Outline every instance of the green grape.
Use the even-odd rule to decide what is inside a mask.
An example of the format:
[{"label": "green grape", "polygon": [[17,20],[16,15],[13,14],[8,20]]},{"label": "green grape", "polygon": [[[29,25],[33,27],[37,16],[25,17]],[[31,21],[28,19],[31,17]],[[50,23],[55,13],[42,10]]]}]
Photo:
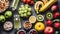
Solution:
[{"label": "green grape", "polygon": [[25,5],[21,5],[21,8],[25,7],[23,6]]},{"label": "green grape", "polygon": [[18,10],[21,11],[23,9],[19,8]]},{"label": "green grape", "polygon": [[19,15],[22,17],[25,15],[23,14]]},{"label": "green grape", "polygon": [[31,13],[29,12],[27,12],[27,15],[31,15]]},{"label": "green grape", "polygon": [[19,11],[19,14],[21,14],[21,11]]},{"label": "green grape", "polygon": [[26,9],[24,7],[20,9],[23,11]]},{"label": "green grape", "polygon": [[28,16],[26,15],[28,14],[24,13],[24,17]]},{"label": "green grape", "polygon": [[28,3],[27,5],[26,3],[25,7],[29,7]]},{"label": "green grape", "polygon": [[26,13],[27,13],[27,10],[23,11]]},{"label": "green grape", "polygon": [[31,11],[31,8],[28,8],[28,11]]}]

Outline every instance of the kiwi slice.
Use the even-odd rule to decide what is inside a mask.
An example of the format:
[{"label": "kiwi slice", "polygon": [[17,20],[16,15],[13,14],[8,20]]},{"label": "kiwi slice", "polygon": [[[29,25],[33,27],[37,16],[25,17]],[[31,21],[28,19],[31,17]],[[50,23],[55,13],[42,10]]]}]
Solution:
[{"label": "kiwi slice", "polygon": [[53,14],[50,12],[49,11],[46,15],[47,20],[48,19],[52,19],[53,18]]},{"label": "kiwi slice", "polygon": [[41,15],[37,15],[37,21],[43,21],[44,20],[44,16],[40,14]]}]

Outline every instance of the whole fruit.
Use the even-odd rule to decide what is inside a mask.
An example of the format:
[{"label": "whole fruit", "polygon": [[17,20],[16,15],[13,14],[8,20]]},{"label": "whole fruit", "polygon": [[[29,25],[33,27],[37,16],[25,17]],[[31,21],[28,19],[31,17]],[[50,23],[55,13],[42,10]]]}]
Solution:
[{"label": "whole fruit", "polygon": [[60,27],[60,23],[59,22],[55,22],[54,25],[55,28],[59,28]]},{"label": "whole fruit", "polygon": [[57,5],[53,5],[51,9],[52,11],[56,11],[58,8],[58,6]]},{"label": "whole fruit", "polygon": [[27,0],[27,3],[31,2],[31,0]]},{"label": "whole fruit", "polygon": [[0,22],[4,22],[5,21],[5,17],[2,15],[0,15]]},{"label": "whole fruit", "polygon": [[34,28],[39,32],[39,31],[43,31],[45,29],[45,25],[41,22],[38,22],[36,23]]},{"label": "whole fruit", "polygon": [[52,25],[52,20],[47,20],[46,23],[48,25]]},{"label": "whole fruit", "polygon": [[34,5],[34,1],[32,1],[31,0],[30,5]]},{"label": "whole fruit", "polygon": [[25,3],[26,3],[27,0],[21,0]]},{"label": "whole fruit", "polygon": [[60,13],[59,12],[55,12],[53,15],[54,19],[55,18],[59,17]]},{"label": "whole fruit", "polygon": [[53,34],[54,30],[52,27],[48,26],[47,26],[44,31],[45,34]]},{"label": "whole fruit", "polygon": [[10,11],[6,11],[4,15],[7,19],[8,18],[12,17],[12,12]]}]

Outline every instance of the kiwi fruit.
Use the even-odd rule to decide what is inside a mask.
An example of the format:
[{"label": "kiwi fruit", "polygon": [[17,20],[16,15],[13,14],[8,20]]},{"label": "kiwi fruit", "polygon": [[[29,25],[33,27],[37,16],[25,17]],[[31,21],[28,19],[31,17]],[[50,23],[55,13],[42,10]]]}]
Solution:
[{"label": "kiwi fruit", "polygon": [[40,14],[41,15],[37,15],[37,21],[43,21],[44,20],[44,16]]},{"label": "kiwi fruit", "polygon": [[47,20],[48,19],[52,19],[53,18],[53,14],[50,12],[49,11],[46,15]]}]

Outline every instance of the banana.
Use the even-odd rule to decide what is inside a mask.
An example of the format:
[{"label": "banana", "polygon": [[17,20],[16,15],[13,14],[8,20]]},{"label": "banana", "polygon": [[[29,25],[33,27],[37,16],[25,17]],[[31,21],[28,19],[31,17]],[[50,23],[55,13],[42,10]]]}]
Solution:
[{"label": "banana", "polygon": [[[57,2],[58,0],[50,0],[48,1],[48,0],[42,0],[42,1],[38,1],[35,3],[34,8],[36,12],[38,14],[39,12],[43,12],[48,9],[51,5],[53,5],[54,3]],[[43,1],[43,2],[42,2]],[[41,7],[40,7],[41,6]]]},{"label": "banana", "polygon": [[44,12],[46,10],[52,5],[59,0],[50,0],[50,1],[46,3],[43,7],[41,7],[39,11],[42,12]]},{"label": "banana", "polygon": [[42,0],[45,5],[48,1],[49,0]]},{"label": "banana", "polygon": [[39,9],[40,4],[43,8],[44,5],[42,1],[37,1],[34,6],[34,8],[37,14],[38,13],[39,13],[38,11]]}]

